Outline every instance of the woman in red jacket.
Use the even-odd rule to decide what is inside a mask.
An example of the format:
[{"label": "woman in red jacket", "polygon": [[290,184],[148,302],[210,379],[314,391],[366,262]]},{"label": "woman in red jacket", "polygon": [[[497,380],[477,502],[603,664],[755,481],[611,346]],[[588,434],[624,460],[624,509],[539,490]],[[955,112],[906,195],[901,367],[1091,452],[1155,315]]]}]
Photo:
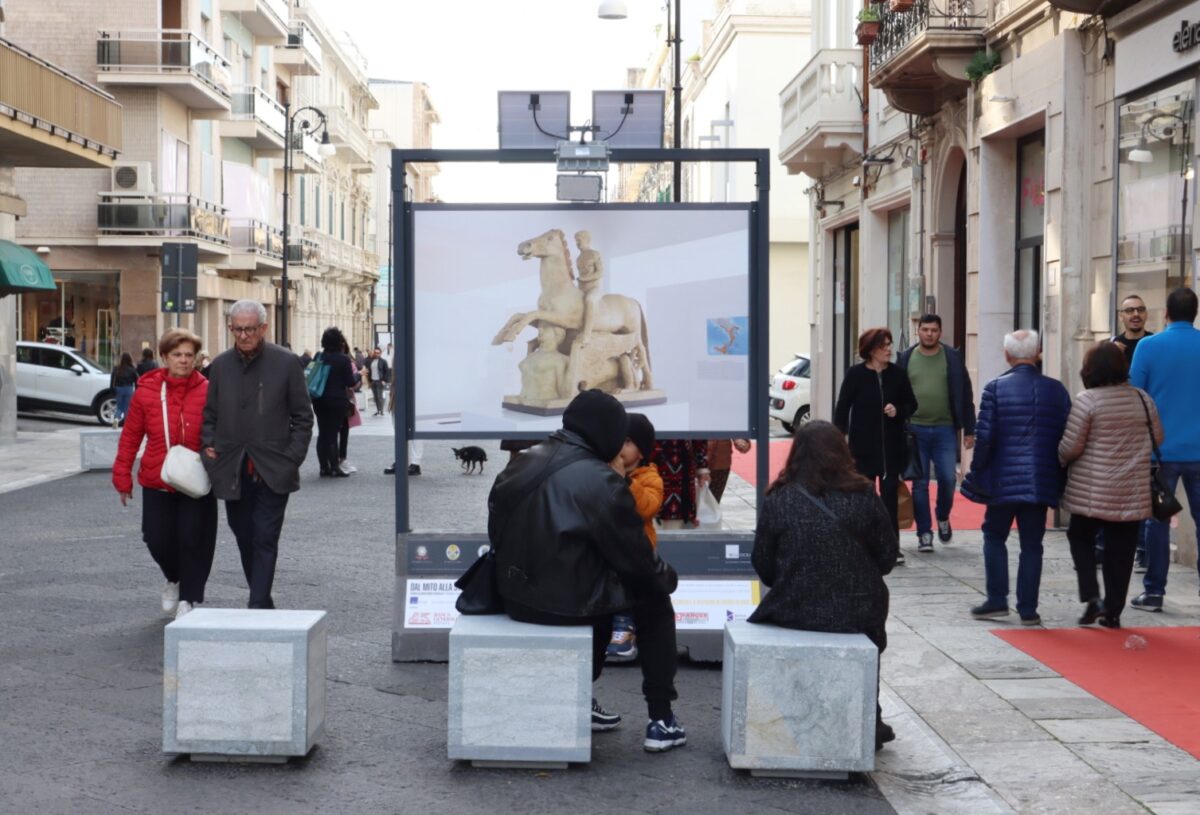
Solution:
[{"label": "woman in red jacket", "polygon": [[143,439],[147,441],[137,478],[143,489],[142,533],[151,554],[168,582],[161,592],[162,610],[178,619],[202,602],[214,555],[217,524],[216,500],[211,492],[198,500],[177,492],[161,481],[160,470],[169,446],[182,444],[192,450],[200,451],[202,416],[209,382],[193,366],[202,344],[201,338],[183,329],[167,330],[158,344],[163,366],[147,372],[139,381],[127,415],[111,477],[123,506],[133,498],[132,468]]}]

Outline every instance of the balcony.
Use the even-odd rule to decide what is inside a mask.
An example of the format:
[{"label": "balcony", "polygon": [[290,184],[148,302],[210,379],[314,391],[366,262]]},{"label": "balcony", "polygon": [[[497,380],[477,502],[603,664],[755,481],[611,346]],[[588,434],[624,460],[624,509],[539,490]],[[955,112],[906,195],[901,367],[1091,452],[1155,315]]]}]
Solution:
[{"label": "balcony", "polygon": [[969,85],[965,70],[971,56],[986,45],[981,31],[987,23],[986,0],[917,0],[907,12],[891,12],[881,5],[882,19],[878,38],[869,46],[870,84],[884,91],[893,107],[905,113],[924,115],[932,115],[947,101],[964,96]]},{"label": "balcony", "polygon": [[338,157],[350,164],[353,172],[370,172],[372,163],[372,153],[369,139],[364,128],[354,120],[346,109],[338,105],[317,103],[317,107],[325,112],[330,140],[337,150]]},{"label": "balcony", "polygon": [[369,251],[315,229],[304,228],[305,239],[316,243],[319,247],[320,264],[331,278],[349,280],[365,276],[373,278],[378,278],[378,254]]},{"label": "balcony", "polygon": [[321,43],[308,24],[301,22],[289,29],[286,46],[275,48],[274,54],[275,64],[289,67],[292,75],[317,75],[321,73],[323,62],[323,53]]},{"label": "balcony", "polygon": [[123,247],[137,246],[156,247],[167,241],[184,240],[197,243],[201,260],[214,260],[226,258],[230,255],[230,230],[225,208],[184,193],[101,193],[98,209],[99,245]]},{"label": "balcony", "polygon": [[780,94],[781,118],[780,159],[791,174],[803,173],[815,179],[824,176],[835,167],[840,166],[853,154],[862,152],[863,114],[857,91],[861,73],[862,49],[821,49]]},{"label": "balcony", "polygon": [[230,111],[231,93],[228,62],[206,43],[187,30],[148,30],[101,31],[97,44],[98,83],[107,86],[156,87],[187,105],[194,114],[212,113],[211,118],[220,118]]},{"label": "balcony", "polygon": [[17,46],[0,38],[0,155],[9,166],[77,168],[110,168],[122,147],[121,107],[109,94],[80,80]]},{"label": "balcony", "polygon": [[283,107],[258,86],[235,86],[232,90],[230,121],[221,122],[221,137],[241,139],[257,150],[281,155],[285,144],[286,117]]},{"label": "balcony", "polygon": [[282,230],[257,219],[241,218],[229,220],[231,254],[227,268],[242,270],[252,270],[261,273],[272,273],[282,268],[283,245]]},{"label": "balcony", "polygon": [[289,235],[289,244],[287,248],[287,253],[289,266],[299,267],[310,271],[314,274],[322,267],[322,257],[321,244],[317,237],[319,233],[309,227],[299,227],[298,229],[292,230],[293,234]]},{"label": "balcony", "polygon": [[289,12],[287,0],[221,0],[221,12],[233,14],[255,37],[261,45],[270,44],[285,44],[289,31]]}]

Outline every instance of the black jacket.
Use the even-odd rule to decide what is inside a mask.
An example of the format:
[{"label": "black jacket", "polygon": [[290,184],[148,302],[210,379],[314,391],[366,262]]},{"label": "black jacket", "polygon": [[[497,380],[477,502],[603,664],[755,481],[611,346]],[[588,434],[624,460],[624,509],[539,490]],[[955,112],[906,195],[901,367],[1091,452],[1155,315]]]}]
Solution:
[{"label": "black jacket", "polygon": [[[917,403],[906,372],[891,363],[879,375],[862,363],[851,367],[845,374],[836,404],[834,423],[847,437],[859,473],[869,477],[900,475],[908,458],[904,431],[907,420],[916,411]],[[896,417],[886,417],[882,408],[889,403],[896,407]]]},{"label": "black jacket", "polygon": [[830,517],[805,497],[796,484],[786,484],[766,495],[756,531],[752,563],[762,582],[771,589],[748,619],[752,622],[768,622],[785,627],[813,631],[866,634],[881,650],[886,646],[885,625],[890,597],[883,576],[890,572],[895,562],[898,545],[896,532],[880,498],[873,491],[832,493],[820,498],[839,520]]},{"label": "black jacket", "polygon": [[320,362],[329,366],[330,368],[322,395],[318,397],[321,401],[334,400],[340,403],[349,401],[348,390],[352,390],[356,385],[355,377],[350,356],[341,352],[331,353],[322,352],[315,358]]},{"label": "black jacket", "polygon": [[677,581],[674,571],[657,554],[646,537],[627,482],[600,459],[581,436],[564,429],[514,459],[496,479],[488,499],[488,535],[496,557],[498,591],[507,603],[549,614],[572,618],[596,617],[627,609],[648,596],[673,592]]},{"label": "black jacket", "polygon": [[246,362],[235,347],[215,356],[208,369],[209,386],[203,414],[202,446],[216,448],[217,460],[203,458],[216,498],[234,500],[240,499],[242,463],[249,455],[259,476],[274,493],[284,494],[296,491],[300,488],[299,469],[307,454],[312,434],[313,415],[303,370],[297,357],[285,348],[265,342],[258,355]]},{"label": "black jacket", "polygon": [[[946,358],[949,401],[953,423],[956,430],[960,430],[966,435],[971,436],[975,435],[976,415],[971,381],[961,354],[946,344],[940,343]],[[896,364],[901,370],[907,371],[908,362],[917,346],[914,345],[899,355]]]}]

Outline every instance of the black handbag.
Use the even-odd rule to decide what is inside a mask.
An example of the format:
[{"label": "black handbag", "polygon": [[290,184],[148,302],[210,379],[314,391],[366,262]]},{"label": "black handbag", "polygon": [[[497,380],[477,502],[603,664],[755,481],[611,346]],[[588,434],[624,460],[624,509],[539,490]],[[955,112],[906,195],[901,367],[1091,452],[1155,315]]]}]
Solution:
[{"label": "black handbag", "polygon": [[1153,463],[1151,469],[1151,479],[1150,486],[1152,515],[1158,521],[1166,523],[1175,515],[1182,511],[1182,506],[1175,496],[1173,491],[1169,491],[1160,471],[1161,465],[1161,455],[1154,437],[1153,429],[1146,403],[1140,392],[1137,392],[1146,416],[1146,422],[1153,450]]},{"label": "black handbag", "polygon": [[926,475],[921,459],[918,440],[916,432],[909,428],[904,430],[906,449],[906,462],[901,474],[901,479],[907,481],[923,479]]},{"label": "black handbag", "polygon": [[483,615],[504,613],[503,603],[496,586],[496,560],[491,548],[480,556],[454,584],[460,591],[455,605],[458,612],[465,615]]}]

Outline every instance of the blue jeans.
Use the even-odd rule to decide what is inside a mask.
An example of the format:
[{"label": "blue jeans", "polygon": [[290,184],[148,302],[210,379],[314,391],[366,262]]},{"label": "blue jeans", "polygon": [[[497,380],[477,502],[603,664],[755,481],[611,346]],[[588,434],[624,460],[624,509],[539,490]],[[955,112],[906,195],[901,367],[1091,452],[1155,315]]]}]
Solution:
[{"label": "blue jeans", "polygon": [[934,467],[938,489],[936,508],[936,518],[940,521],[948,520],[951,512],[956,484],[956,469],[958,438],[957,432],[952,425],[932,426],[911,425],[918,443],[918,451],[924,477],[912,481],[913,510],[918,534],[930,533],[933,529],[930,514],[929,487],[930,464]]},{"label": "blue jeans", "polygon": [[[1164,596],[1170,559],[1169,542],[1169,524],[1156,521],[1152,518],[1145,521],[1146,560],[1147,570],[1143,581],[1146,594]],[[1197,538],[1200,543],[1200,461],[1178,462],[1163,461],[1160,471],[1168,489],[1174,492],[1181,478],[1184,485],[1187,503],[1192,517],[1197,527]]]},{"label": "blue jeans", "polygon": [[982,526],[987,598],[990,606],[1007,607],[1009,590],[1008,553],[1006,543],[1014,518],[1018,526],[1020,549],[1016,587],[1016,609],[1022,618],[1036,617],[1042,565],[1043,546],[1047,509],[1045,505],[1025,504],[998,504],[987,506]]},{"label": "blue jeans", "polygon": [[118,420],[123,421],[127,414],[135,388],[131,385],[129,386],[118,386],[115,388],[116,396],[116,411]]}]

